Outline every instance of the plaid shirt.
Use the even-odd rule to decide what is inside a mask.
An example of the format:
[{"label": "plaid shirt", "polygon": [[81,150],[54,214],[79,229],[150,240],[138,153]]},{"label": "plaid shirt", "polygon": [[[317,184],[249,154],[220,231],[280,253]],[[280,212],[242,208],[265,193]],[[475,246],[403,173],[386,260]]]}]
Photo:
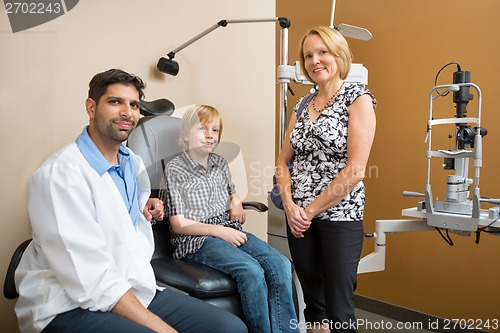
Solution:
[{"label": "plaid shirt", "polygon": [[[230,195],[235,193],[235,187],[232,181],[228,165],[224,158],[212,152],[209,156],[207,169],[193,160],[186,151],[167,163],[165,170],[165,187],[160,192],[160,197],[165,203],[166,217],[181,215],[188,219],[209,224],[216,224],[234,228],[241,231],[241,224],[237,221],[229,221]],[[199,250],[207,236],[198,236],[178,234],[172,231],[171,241],[175,248],[174,258],[180,259]]]}]

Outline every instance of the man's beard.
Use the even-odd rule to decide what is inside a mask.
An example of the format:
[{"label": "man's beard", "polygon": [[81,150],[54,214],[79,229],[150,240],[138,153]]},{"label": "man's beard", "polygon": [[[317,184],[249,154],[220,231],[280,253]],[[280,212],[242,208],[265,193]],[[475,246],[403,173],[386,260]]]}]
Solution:
[{"label": "man's beard", "polygon": [[[98,115],[95,120],[96,120],[96,126],[99,132],[103,135],[113,140],[121,143],[127,140],[130,134],[136,126],[136,122],[131,119],[121,118],[115,118],[110,120],[109,123],[105,123]],[[132,126],[128,129],[121,129],[116,127],[115,123],[116,121],[129,122]]]}]

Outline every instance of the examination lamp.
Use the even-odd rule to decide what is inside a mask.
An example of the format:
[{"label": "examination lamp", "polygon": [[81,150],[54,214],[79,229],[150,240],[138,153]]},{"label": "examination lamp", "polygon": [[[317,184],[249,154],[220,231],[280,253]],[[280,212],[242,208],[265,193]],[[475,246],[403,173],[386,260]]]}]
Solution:
[{"label": "examination lamp", "polygon": [[367,29],[363,28],[342,23],[337,26],[334,25],[335,10],[336,4],[336,0],[332,0],[332,6],[330,24],[330,28],[338,30],[344,37],[347,37],[367,41],[372,38],[372,35]]},{"label": "examination lamp", "polygon": [[161,72],[174,76],[178,75],[179,69],[179,65],[176,61],[172,60],[174,56],[173,54],[171,57],[169,52],[169,58],[161,57],[159,60],[157,65],[157,69]]},{"label": "examination lamp", "polygon": [[157,64],[157,69],[161,72],[174,76],[178,75],[179,69],[179,64],[173,59],[178,52],[195,42],[216,29],[220,27],[225,27],[231,23],[249,23],[272,22],[279,22],[281,27],[286,29],[290,27],[290,22],[287,18],[279,17],[280,18],[262,19],[249,19],[227,20],[222,20],[210,27],[186,42],[170,52],[167,55],[168,58],[164,57],[160,58]]}]

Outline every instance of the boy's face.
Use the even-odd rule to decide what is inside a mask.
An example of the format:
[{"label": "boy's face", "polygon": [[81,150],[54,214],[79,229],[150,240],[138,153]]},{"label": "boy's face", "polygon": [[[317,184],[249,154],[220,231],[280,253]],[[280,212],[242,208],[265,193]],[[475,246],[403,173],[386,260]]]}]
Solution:
[{"label": "boy's face", "polygon": [[189,136],[184,139],[188,142],[189,150],[197,149],[195,150],[200,153],[202,152],[208,154],[212,152],[216,147],[219,141],[220,127],[219,121],[213,121],[213,122],[204,124],[198,123],[193,126],[189,132]]}]

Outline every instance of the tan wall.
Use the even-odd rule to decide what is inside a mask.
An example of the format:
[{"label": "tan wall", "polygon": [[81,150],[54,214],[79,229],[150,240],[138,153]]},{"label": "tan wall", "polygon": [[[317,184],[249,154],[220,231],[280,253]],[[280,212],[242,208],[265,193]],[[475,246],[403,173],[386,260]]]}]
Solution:
[{"label": "tan wall", "polygon": [[[401,209],[416,206],[417,199],[402,198],[402,190],[424,191],[426,179],[425,136],[428,111],[428,96],[438,70],[448,62],[458,61],[463,69],[471,71],[472,81],[481,87],[483,94],[483,110],[482,125],[490,131],[483,141],[483,167],[481,171],[481,195],[500,198],[500,179],[497,172],[500,161],[498,151],[500,115],[497,104],[499,71],[497,64],[500,53],[498,42],[500,2],[493,0],[468,1],[464,0],[418,1],[384,0],[339,0],[337,4],[334,24],[346,23],[367,28],[373,33],[373,39],[367,42],[349,39],[356,63],[363,63],[369,69],[369,86],[378,99],[377,118],[377,133],[369,164],[372,168],[367,181],[367,201],[365,221],[365,232],[373,232],[375,219],[401,219]],[[461,237],[451,234],[456,246],[448,246],[435,231],[388,235],[386,271],[360,275],[357,293],[446,318],[484,319],[500,318],[500,289],[495,286],[500,273],[498,258],[500,251],[500,238],[483,233],[479,246],[474,243],[475,237]],[[313,26],[330,24],[331,1],[277,0],[277,15],[291,19],[290,40],[290,62],[297,60],[298,42],[305,30]],[[454,117],[454,106],[450,95],[438,106],[439,116]],[[437,171],[433,183],[434,194],[440,197],[445,186],[444,173]],[[439,77],[439,84],[451,83],[454,67],[448,67]],[[363,255],[373,251],[373,240],[365,240]],[[292,86],[298,97],[291,97],[292,102],[305,92],[306,88]],[[437,140],[448,149],[447,131]],[[474,116],[477,94],[468,109]]]},{"label": "tan wall", "polygon": [[[202,103],[212,104],[220,109],[225,121],[224,140],[240,144],[245,154],[246,167],[251,176],[252,186],[248,199],[265,201],[271,177],[266,170],[274,166],[274,151],[272,145],[274,138],[275,62],[274,55],[275,23],[229,25],[225,28],[220,28],[177,54],[176,59],[180,64],[180,73],[175,77],[157,74],[154,69],[159,58],[222,19],[275,18],[275,2],[266,0],[251,1],[233,0],[200,1],[194,0],[176,1],[150,0],[145,2],[116,0],[81,0],[76,7],[62,17],[30,30],[13,34],[4,10],[0,15],[0,113],[3,117],[0,127],[0,149],[2,156],[0,203],[3,214],[0,230],[0,277],[2,281],[12,252],[19,242],[31,236],[26,207],[28,179],[37,166],[54,151],[74,139],[88,121],[84,107],[89,81],[94,74],[112,67],[118,67],[141,76],[147,83],[146,98],[150,100],[162,97],[170,98],[177,107]],[[16,332],[16,322],[13,308],[14,302],[0,297],[0,332]],[[266,214],[252,213],[252,220],[245,227],[265,239],[266,233]]]}]

